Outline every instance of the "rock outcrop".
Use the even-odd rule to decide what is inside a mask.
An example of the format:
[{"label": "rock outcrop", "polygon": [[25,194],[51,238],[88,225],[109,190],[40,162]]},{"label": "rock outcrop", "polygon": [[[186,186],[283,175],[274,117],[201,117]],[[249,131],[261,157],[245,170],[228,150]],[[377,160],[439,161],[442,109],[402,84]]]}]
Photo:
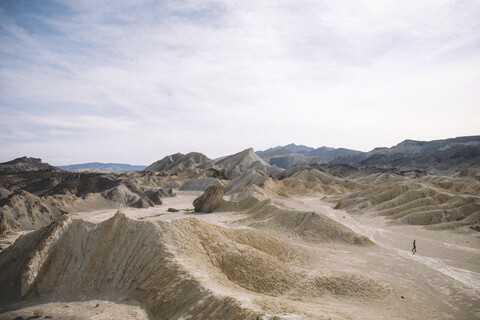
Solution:
[{"label": "rock outcrop", "polygon": [[206,190],[203,195],[193,201],[193,205],[195,209],[195,212],[204,212],[208,213],[220,208],[225,209],[229,206],[229,203],[223,199],[224,191],[224,186],[209,186]]}]

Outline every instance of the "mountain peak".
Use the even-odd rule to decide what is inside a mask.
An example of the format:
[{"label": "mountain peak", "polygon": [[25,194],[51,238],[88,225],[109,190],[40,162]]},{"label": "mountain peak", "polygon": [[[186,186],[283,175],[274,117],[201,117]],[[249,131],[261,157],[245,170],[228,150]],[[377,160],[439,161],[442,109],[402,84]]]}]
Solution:
[{"label": "mountain peak", "polygon": [[231,178],[239,177],[243,172],[250,170],[256,170],[261,171],[267,175],[270,174],[273,167],[268,163],[257,155],[252,148],[249,148],[237,153],[229,156],[217,162],[218,167],[227,171],[227,175]]},{"label": "mountain peak", "polygon": [[299,153],[307,153],[315,149],[304,145],[297,145],[293,143],[291,143],[283,147],[284,148],[292,152]]},{"label": "mountain peak", "polygon": [[248,166],[257,161],[259,161],[268,165],[268,164],[255,153],[253,148],[248,148],[244,150],[235,154],[229,156],[219,161],[217,164],[222,167],[222,166],[241,165]]},{"label": "mountain peak", "polygon": [[211,168],[215,166],[213,161],[205,155],[201,153],[197,152],[191,152],[187,154],[177,153],[165,157],[161,160],[157,161],[149,166],[144,170],[149,171],[165,171],[170,174],[175,174],[194,169],[194,168],[198,168],[202,169]]}]

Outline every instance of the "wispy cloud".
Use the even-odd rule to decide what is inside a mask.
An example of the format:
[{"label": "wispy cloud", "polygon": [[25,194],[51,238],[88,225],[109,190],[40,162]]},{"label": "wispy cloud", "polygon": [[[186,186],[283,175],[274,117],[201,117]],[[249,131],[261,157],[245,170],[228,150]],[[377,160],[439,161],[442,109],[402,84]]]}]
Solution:
[{"label": "wispy cloud", "polygon": [[[116,3],[82,1],[37,3],[33,8],[20,6],[21,2],[1,2],[0,14],[0,112],[6,116],[0,118],[2,160],[25,154],[37,155],[53,162],[63,159],[137,162],[147,164],[173,152],[201,151],[212,157],[237,151],[250,146],[261,148],[292,142],[307,144],[316,147],[323,145],[368,149],[378,145],[391,145],[406,138],[431,139],[478,133],[480,96],[478,95],[480,62],[480,4],[476,1],[366,1],[264,1],[260,3],[220,1],[142,1]],[[119,141],[130,147],[112,148],[106,146],[118,145]]]}]

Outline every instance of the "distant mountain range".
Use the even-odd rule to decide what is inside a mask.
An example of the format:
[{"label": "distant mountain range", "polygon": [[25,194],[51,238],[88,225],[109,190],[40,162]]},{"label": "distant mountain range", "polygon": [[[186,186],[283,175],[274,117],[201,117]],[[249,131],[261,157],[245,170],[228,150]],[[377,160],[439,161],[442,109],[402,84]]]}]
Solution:
[{"label": "distant mountain range", "polygon": [[236,154],[220,158],[215,161],[200,153],[193,152],[185,155],[179,153],[168,156],[148,166],[113,163],[103,163],[95,162],[54,167],[41,161],[40,159],[24,157],[0,164],[0,173],[6,173],[18,171],[29,171],[48,170],[57,171],[61,169],[66,171],[75,170],[95,169],[106,171],[164,171],[170,174],[175,174],[194,169],[205,170],[209,169],[209,175],[217,177],[227,177],[232,178],[240,175],[246,170],[252,169],[261,171],[268,175],[272,174],[281,168],[285,169],[301,166],[314,166],[331,167],[339,165],[345,165],[359,169],[373,167],[384,169],[417,170],[425,171],[430,169],[447,170],[454,168],[467,169],[471,167],[480,167],[480,136],[468,136],[441,140],[425,141],[406,140],[390,148],[376,148],[368,152],[339,148],[333,148],[324,146],[316,149],[308,146],[291,144],[284,146],[279,146],[255,152],[250,148]]},{"label": "distant mountain range", "polygon": [[480,166],[480,136],[467,136],[441,140],[425,141],[406,140],[390,148],[380,147],[368,152],[364,152],[341,148],[322,147],[315,149],[310,147],[291,144],[284,146],[280,146],[257,152],[259,156],[270,164],[282,168],[288,168],[305,165],[315,165],[330,166],[342,164],[358,168],[372,167],[383,168],[414,169],[426,169],[430,168],[444,170],[454,166]]},{"label": "distant mountain range", "polygon": [[292,167],[304,165],[321,164],[327,163],[338,157],[353,156],[361,154],[363,153],[361,151],[339,148],[338,149],[324,146],[316,149],[314,148],[302,145],[295,145],[294,143],[284,146],[279,146],[255,153],[270,164],[284,169]]},{"label": "distant mountain range", "polygon": [[93,163],[76,164],[61,166],[56,166],[59,168],[67,171],[74,170],[93,169],[97,169],[103,171],[140,171],[144,170],[147,166],[139,165],[135,165],[115,163],[107,163],[91,162]]},{"label": "distant mountain range", "polygon": [[329,163],[331,165],[340,164],[344,164],[356,167],[363,167],[374,166],[380,168],[399,168],[424,169],[431,168],[443,170],[451,168],[453,166],[480,166],[480,136],[468,136],[441,140],[425,141],[406,140],[390,148],[376,148],[369,152],[363,152],[359,154],[351,156],[341,156],[336,158]]}]

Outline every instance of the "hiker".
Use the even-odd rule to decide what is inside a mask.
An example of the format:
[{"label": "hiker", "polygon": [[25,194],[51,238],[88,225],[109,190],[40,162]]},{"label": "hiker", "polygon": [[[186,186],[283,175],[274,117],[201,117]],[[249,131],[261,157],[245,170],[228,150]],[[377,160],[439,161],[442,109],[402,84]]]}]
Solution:
[{"label": "hiker", "polygon": [[412,252],[414,255],[416,252],[416,240],[414,239],[413,243],[413,247]]}]

